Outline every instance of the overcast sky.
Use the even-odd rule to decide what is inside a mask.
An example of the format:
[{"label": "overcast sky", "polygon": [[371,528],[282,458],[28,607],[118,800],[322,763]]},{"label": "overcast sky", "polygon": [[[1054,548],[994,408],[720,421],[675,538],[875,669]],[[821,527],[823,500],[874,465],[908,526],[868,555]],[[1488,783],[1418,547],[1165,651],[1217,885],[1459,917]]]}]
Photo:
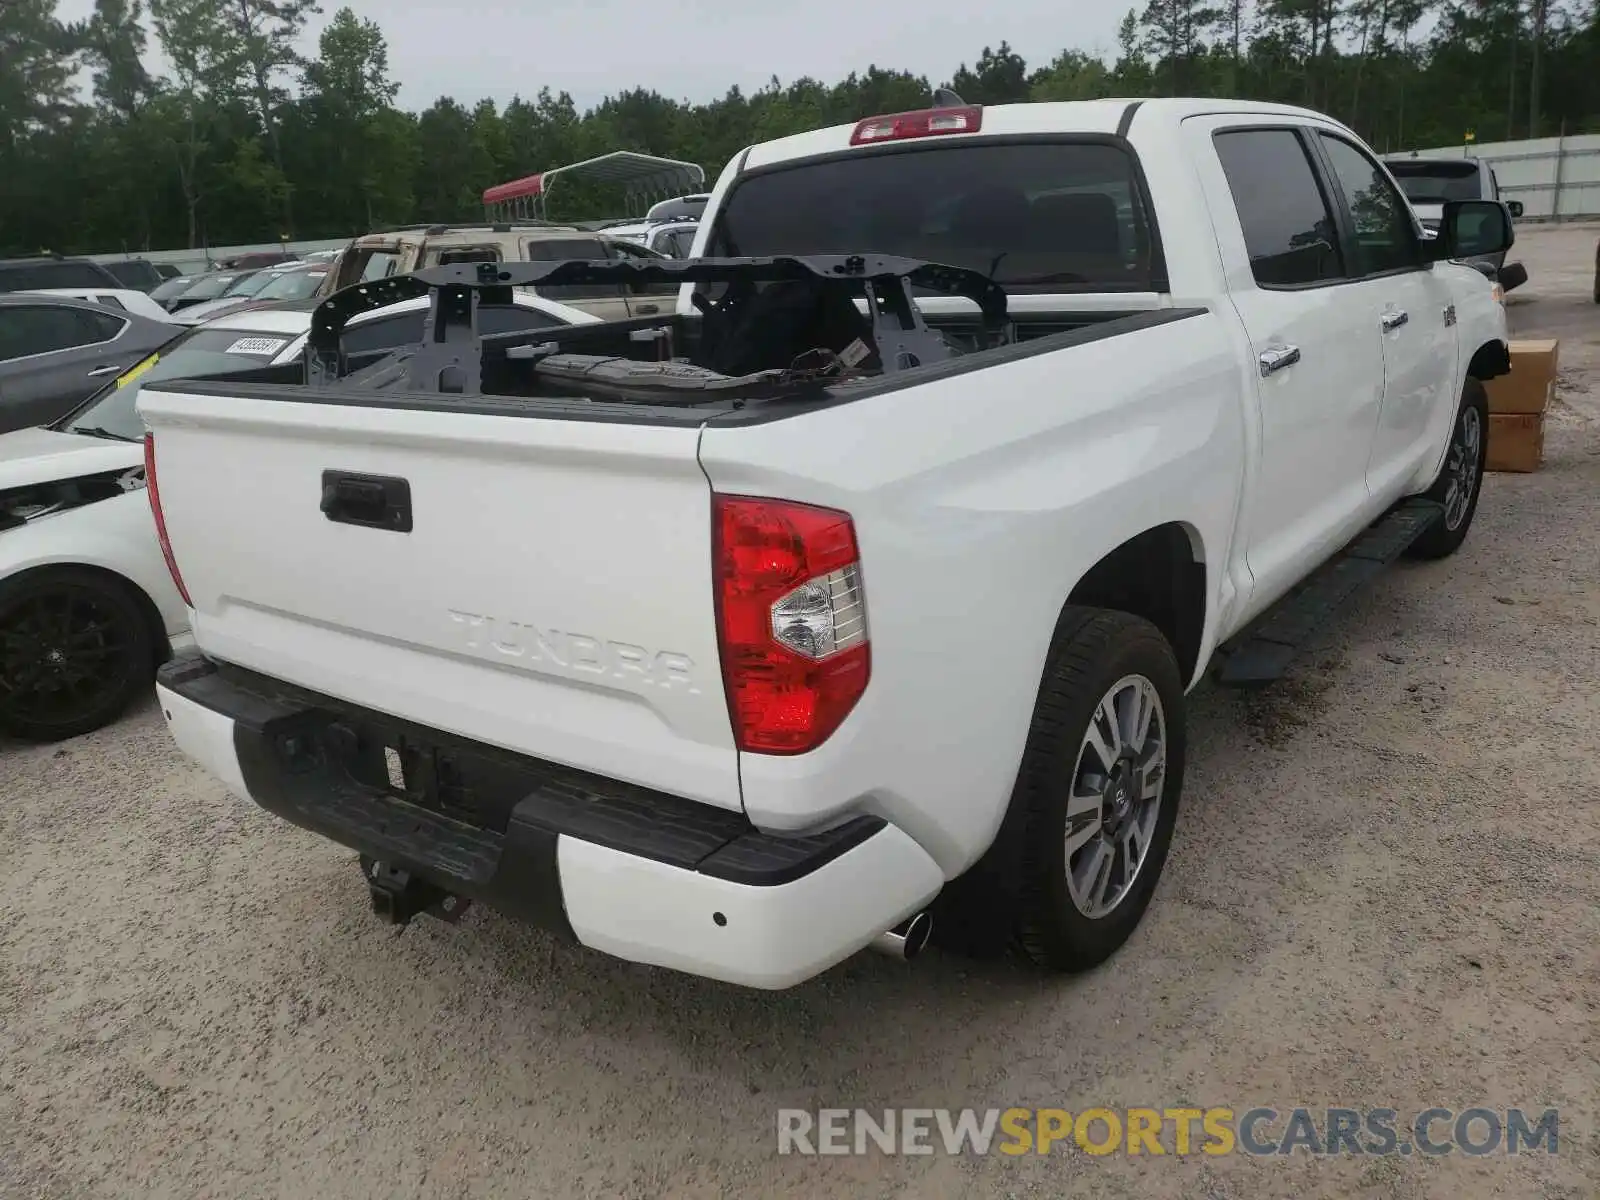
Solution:
[{"label": "overcast sky", "polygon": [[[678,99],[710,101],[734,84],[754,91],[776,74],[785,84],[806,74],[828,83],[873,64],[948,79],[962,61],[973,62],[984,46],[1007,40],[1033,66],[1042,65],[1066,47],[1109,55],[1114,48],[1117,25],[1132,0],[1010,0],[1003,4],[954,0],[660,0],[347,0],[356,14],[379,22],[389,42],[391,75],[402,85],[399,104],[417,111],[444,93],[469,103],[486,96],[503,103],[519,93],[529,98],[543,86],[570,92],[582,109],[610,93],[639,85]],[[58,16],[71,20],[91,13],[94,0],[58,0]],[[315,54],[317,32],[340,3],[323,0],[324,12],[307,33],[305,53]]]}]

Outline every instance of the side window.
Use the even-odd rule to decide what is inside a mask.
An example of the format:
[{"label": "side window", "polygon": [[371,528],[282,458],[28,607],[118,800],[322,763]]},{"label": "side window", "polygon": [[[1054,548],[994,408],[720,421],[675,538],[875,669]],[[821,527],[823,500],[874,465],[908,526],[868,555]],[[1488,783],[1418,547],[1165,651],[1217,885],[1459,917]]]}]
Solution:
[{"label": "side window", "polygon": [[[419,308],[407,312],[360,321],[348,327],[341,339],[343,349],[349,356],[389,350],[421,342],[427,310]],[[479,309],[479,328],[482,335],[488,336],[567,326],[564,321],[534,308],[515,304],[510,306],[486,305]]]},{"label": "side window", "polygon": [[[600,260],[610,257],[604,243],[599,239],[560,238],[529,240],[526,248],[529,261]],[[540,286],[536,289],[538,294],[560,302],[580,299],[621,298],[624,294],[621,284],[582,284],[574,285]]]},{"label": "side window", "polygon": [[81,340],[73,344],[89,344],[108,341],[118,336],[126,326],[126,321],[109,314],[78,309],[72,311],[82,332]]},{"label": "side window", "polygon": [[[440,265],[487,262],[497,263],[501,261],[501,255],[498,247],[490,245],[458,247],[443,249],[437,252],[436,263]],[[430,253],[429,258],[434,260],[434,255]]]},{"label": "side window", "polygon": [[[611,256],[632,262],[658,261],[658,255],[647,253],[643,248],[619,240],[609,243]],[[630,286],[630,295],[676,295],[680,285],[672,282],[640,282]]]},{"label": "side window", "polygon": [[[121,330],[123,323],[113,317],[62,306],[37,305],[19,305],[0,308],[0,360],[19,358],[73,348],[107,340]],[[103,323],[109,323],[112,332],[106,333]]]},{"label": "side window", "polygon": [[1409,204],[1367,155],[1351,143],[1327,134],[1319,134],[1350,212],[1356,240],[1357,270],[1361,275],[1421,266],[1421,258]]},{"label": "side window", "polygon": [[126,306],[117,296],[107,293],[105,294],[100,294],[94,297],[96,302],[106,306],[115,308],[126,311]]},{"label": "side window", "polygon": [[1335,222],[1299,135],[1291,129],[1254,129],[1218,132],[1214,140],[1241,223],[1254,277],[1262,287],[1295,287],[1336,281],[1344,277]]},{"label": "side window", "polygon": [[381,250],[372,252],[362,268],[358,282],[370,282],[394,274],[398,266],[399,256],[394,252]]}]

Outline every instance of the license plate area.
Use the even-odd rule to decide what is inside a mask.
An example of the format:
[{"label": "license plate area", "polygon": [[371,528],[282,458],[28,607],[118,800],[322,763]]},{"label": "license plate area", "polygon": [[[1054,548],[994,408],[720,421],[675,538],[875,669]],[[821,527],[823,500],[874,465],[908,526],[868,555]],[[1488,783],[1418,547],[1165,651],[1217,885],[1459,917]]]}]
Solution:
[{"label": "license plate area", "polygon": [[345,719],[331,721],[322,739],[329,763],[362,787],[483,829],[504,833],[512,808],[530,787],[524,770],[417,733],[413,730],[377,721]]}]

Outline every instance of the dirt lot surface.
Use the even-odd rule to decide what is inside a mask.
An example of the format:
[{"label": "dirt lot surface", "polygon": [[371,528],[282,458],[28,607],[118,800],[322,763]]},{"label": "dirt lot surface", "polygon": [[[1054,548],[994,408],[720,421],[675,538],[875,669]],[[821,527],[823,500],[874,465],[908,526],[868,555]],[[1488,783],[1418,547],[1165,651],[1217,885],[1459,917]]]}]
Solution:
[{"label": "dirt lot surface", "polygon": [[[1600,309],[1588,301],[1596,228],[1524,231],[1517,250],[1533,276],[1512,307],[1517,332],[1560,335],[1565,369],[1542,473],[1491,477],[1468,545],[1453,561],[1392,571],[1327,636],[1292,680],[1254,699],[1203,689],[1192,698],[1191,771],[1171,864],[1143,929],[1107,969],[1067,983],[932,954],[909,967],[865,955],[790,993],[763,995],[612,961],[478,910],[458,929],[423,921],[399,935],[374,921],[352,855],[238,801],[175,753],[152,704],[105,732],[56,748],[3,747],[0,764],[0,1195],[25,1197],[904,1196],[1571,1198],[1600,1196],[1600,472]],[[1047,1158],[779,1158],[774,1110],[787,1107],[1183,1105],[1234,1107],[1561,1107],[1560,1154],[1483,1158],[1092,1158],[1064,1148]]]}]

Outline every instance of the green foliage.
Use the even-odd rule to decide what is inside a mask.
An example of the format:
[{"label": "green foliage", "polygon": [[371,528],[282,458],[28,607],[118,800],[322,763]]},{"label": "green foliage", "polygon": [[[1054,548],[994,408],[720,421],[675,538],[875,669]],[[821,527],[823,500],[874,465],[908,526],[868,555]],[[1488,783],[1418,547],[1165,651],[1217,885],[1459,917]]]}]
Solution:
[{"label": "green foliage", "polygon": [[[440,97],[419,114],[398,110],[382,27],[341,8],[322,29],[315,58],[304,61],[297,48],[317,0],[97,0],[92,18],[77,24],[59,21],[55,0],[0,1],[0,252],[160,248],[352,235],[390,223],[480,217],[483,188],[620,148],[700,162],[711,180],[743,146],[805,130],[925,106],[937,80],[876,66],[833,83],[805,78],[691,104],[639,88],[618,90],[587,112],[548,87],[500,106]],[[947,81],[969,102],[1061,101],[1171,94],[1222,95],[1312,105],[1347,122],[1381,151],[1458,142],[1470,128],[1481,141],[1600,129],[1600,21],[1595,0],[1141,0],[1123,21],[1112,61],[1070,47],[989,45]],[[569,188],[554,214],[573,218],[603,215],[617,204],[604,190]],[[150,73],[151,35],[169,66],[164,77]]]}]

